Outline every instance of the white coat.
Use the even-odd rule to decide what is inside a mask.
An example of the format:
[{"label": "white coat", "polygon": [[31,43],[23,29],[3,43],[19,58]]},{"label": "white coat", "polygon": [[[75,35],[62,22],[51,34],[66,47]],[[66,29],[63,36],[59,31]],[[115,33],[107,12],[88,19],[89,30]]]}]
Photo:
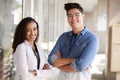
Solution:
[{"label": "white coat", "polygon": [[[40,67],[38,71],[37,68],[37,60],[35,55],[34,54],[33,49],[32,51],[32,46],[26,41],[24,41],[24,42],[18,45],[14,54],[13,53],[13,58],[16,69],[16,73],[15,80],[48,80],[46,79],[52,77],[52,70],[44,70],[42,69],[45,63],[48,63],[46,57],[43,52],[42,49],[37,45],[39,44],[36,44],[37,46],[40,57]],[[28,71],[29,70],[35,70],[37,71],[37,75],[35,76]]]}]

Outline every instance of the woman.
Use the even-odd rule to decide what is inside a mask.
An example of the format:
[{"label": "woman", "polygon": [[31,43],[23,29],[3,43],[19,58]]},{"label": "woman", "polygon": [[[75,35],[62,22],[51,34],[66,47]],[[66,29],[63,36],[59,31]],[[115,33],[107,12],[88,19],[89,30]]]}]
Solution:
[{"label": "woman", "polygon": [[13,55],[14,63],[16,67],[16,75],[15,80],[41,80],[45,79],[45,80],[51,77],[52,76],[52,72],[46,58],[45,59],[45,55],[43,53],[42,49],[38,46],[37,42],[39,34],[39,28],[38,24],[34,19],[30,17],[25,17],[27,18],[22,19],[18,25],[15,32],[13,42],[12,49],[13,47]]}]

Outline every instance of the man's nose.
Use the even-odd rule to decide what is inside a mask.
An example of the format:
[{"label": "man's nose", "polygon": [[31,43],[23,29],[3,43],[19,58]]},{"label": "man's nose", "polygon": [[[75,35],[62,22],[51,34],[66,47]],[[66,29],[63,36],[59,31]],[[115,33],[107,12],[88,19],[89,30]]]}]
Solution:
[{"label": "man's nose", "polygon": [[74,21],[76,18],[76,16],[74,14],[72,18]]}]

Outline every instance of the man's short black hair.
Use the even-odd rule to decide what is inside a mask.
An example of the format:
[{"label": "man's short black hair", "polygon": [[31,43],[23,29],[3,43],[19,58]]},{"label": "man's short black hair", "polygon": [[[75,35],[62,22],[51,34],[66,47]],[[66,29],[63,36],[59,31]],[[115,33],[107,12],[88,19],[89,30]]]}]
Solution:
[{"label": "man's short black hair", "polygon": [[66,3],[65,5],[64,3],[64,8],[67,12],[68,14],[68,11],[74,8],[78,9],[82,14],[84,11],[82,7],[79,3]]}]

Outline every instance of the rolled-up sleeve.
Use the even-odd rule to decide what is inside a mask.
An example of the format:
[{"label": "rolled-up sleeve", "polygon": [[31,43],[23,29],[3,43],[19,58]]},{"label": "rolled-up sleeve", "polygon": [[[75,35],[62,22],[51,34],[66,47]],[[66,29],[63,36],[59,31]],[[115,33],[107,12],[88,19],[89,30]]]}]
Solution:
[{"label": "rolled-up sleeve", "polygon": [[77,71],[83,71],[89,66],[90,66],[94,59],[96,54],[97,54],[97,53],[99,49],[99,41],[98,37],[95,36],[93,37],[88,41],[86,45],[83,49],[81,53],[80,57],[73,62],[71,63],[71,67],[72,67]]},{"label": "rolled-up sleeve", "polygon": [[52,66],[54,62],[58,57],[56,54],[57,51],[60,51],[60,43],[62,39],[62,34],[57,41],[55,46],[54,47],[48,57],[48,61]]},{"label": "rolled-up sleeve", "polygon": [[57,43],[53,49],[48,57],[48,61],[52,66],[54,62],[58,57],[56,54],[57,51],[59,51],[59,43]]},{"label": "rolled-up sleeve", "polygon": [[58,57],[54,54],[52,55],[51,56],[49,59],[50,64],[54,64],[53,63]]}]

